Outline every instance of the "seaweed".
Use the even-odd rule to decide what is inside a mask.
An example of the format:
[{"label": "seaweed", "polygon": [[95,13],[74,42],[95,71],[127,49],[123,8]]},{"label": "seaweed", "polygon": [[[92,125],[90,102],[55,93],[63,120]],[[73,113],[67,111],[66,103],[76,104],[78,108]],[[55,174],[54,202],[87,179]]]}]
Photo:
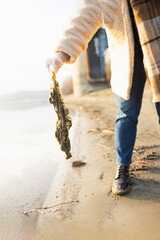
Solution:
[{"label": "seaweed", "polygon": [[61,150],[65,152],[66,156],[66,159],[68,159],[72,157],[71,152],[70,154],[71,146],[69,136],[69,129],[70,129],[72,125],[72,121],[69,115],[69,111],[67,107],[65,106],[62,95],[60,91],[59,84],[56,78],[56,77],[55,73],[52,73],[52,78],[53,84],[51,87],[51,89],[49,101],[53,105],[58,117],[57,121],[56,126],[55,136],[58,141],[60,145]]}]

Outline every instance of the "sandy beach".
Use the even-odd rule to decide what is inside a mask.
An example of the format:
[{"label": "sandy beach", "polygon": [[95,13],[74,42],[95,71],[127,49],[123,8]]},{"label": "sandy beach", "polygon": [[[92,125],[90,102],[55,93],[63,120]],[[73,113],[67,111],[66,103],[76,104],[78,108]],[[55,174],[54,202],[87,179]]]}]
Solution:
[{"label": "sandy beach", "polygon": [[60,150],[54,135],[56,122],[56,115],[52,107],[49,103],[41,101],[44,99],[38,99],[34,100],[29,98],[19,100],[20,96],[15,99],[11,96],[9,102],[5,99],[1,100],[0,109],[0,147],[1,145],[0,151],[1,155],[0,160],[0,193],[0,240],[6,240],[13,239],[17,240],[32,239],[32,238],[36,230],[37,213],[29,219],[22,213],[28,210],[35,208],[42,205],[49,190],[50,186],[53,181],[60,163],[64,162],[64,154]]},{"label": "sandy beach", "polygon": [[[73,121],[73,126],[70,133],[73,157],[69,160],[65,160],[64,154],[60,151],[53,134],[56,119],[53,109],[45,103],[43,106],[33,108],[23,111],[18,110],[14,112],[1,110],[1,147],[1,179],[0,188],[2,193],[0,199],[1,206],[0,239],[48,240],[102,240],[106,239],[147,240],[151,239],[159,240],[160,200],[160,137],[158,120],[154,106],[151,101],[151,90],[146,86],[138,128],[138,134],[133,156],[133,162],[131,170],[132,177],[131,184],[132,190],[128,195],[121,197],[112,195],[111,188],[115,173],[114,123],[116,115],[115,97],[110,89],[88,94],[79,98],[70,95],[65,97],[65,101],[70,110]],[[79,160],[85,162],[84,166],[77,168],[72,168],[72,162]],[[39,212],[29,212],[37,208],[41,208]],[[7,124],[8,128],[3,129],[3,123]],[[29,218],[22,213],[28,211]],[[155,157],[149,159],[150,155]]]},{"label": "sandy beach", "polygon": [[[72,147],[73,158],[61,164],[55,179],[52,184],[43,205],[44,207],[51,206],[51,208],[45,210],[38,216],[37,225],[37,233],[34,239],[75,240],[79,240],[83,239],[88,240],[121,239],[131,240],[136,239],[140,240],[159,239],[160,201],[160,169],[160,137],[158,120],[154,106],[151,101],[151,92],[147,85],[145,91],[141,115],[139,120],[138,133],[137,139],[133,156],[133,162],[131,171],[132,177],[131,184],[132,190],[128,195],[121,197],[114,196],[111,192],[111,188],[116,169],[115,160],[114,135],[114,122],[116,114],[115,98],[109,89],[87,95],[79,99],[78,98],[73,101],[73,97],[66,98],[66,102],[73,114],[76,108],[78,112],[77,125],[73,138]],[[77,169],[72,167],[72,161],[81,160],[87,163],[86,165]],[[154,160],[146,160],[150,154],[155,156]]]}]

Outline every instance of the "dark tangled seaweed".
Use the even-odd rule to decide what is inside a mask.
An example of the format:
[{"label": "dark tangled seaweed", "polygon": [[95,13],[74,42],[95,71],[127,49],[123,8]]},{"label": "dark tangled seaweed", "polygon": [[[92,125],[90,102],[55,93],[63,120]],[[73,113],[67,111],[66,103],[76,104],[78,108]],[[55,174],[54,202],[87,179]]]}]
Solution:
[{"label": "dark tangled seaweed", "polygon": [[52,73],[52,76],[53,86],[51,86],[51,91],[49,100],[51,104],[53,104],[55,110],[57,114],[58,118],[56,125],[56,129],[55,134],[56,138],[58,141],[61,147],[61,150],[65,152],[66,156],[66,159],[68,159],[72,156],[70,152],[71,148],[69,137],[69,130],[72,125],[72,122],[70,116],[69,117],[69,112],[67,108],[64,103],[60,90],[58,82],[54,73]]}]

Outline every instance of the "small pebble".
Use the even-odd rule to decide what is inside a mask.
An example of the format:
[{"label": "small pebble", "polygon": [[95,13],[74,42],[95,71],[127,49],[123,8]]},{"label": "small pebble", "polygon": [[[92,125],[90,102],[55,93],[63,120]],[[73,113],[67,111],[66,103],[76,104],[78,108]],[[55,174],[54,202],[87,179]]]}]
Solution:
[{"label": "small pebble", "polygon": [[72,163],[72,167],[80,167],[86,165],[86,162],[80,161],[75,161],[73,162]]}]

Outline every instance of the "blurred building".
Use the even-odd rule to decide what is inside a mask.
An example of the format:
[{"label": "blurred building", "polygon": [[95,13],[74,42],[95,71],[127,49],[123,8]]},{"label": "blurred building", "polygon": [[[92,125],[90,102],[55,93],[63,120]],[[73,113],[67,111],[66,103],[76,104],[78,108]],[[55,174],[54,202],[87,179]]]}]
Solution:
[{"label": "blurred building", "polygon": [[106,37],[106,32],[103,26],[96,32],[91,41],[89,42],[87,51],[86,52],[87,55],[88,71],[87,77],[88,81],[93,82],[105,82],[106,80],[106,73],[105,60],[104,53],[108,46],[107,35]]},{"label": "blurred building", "polygon": [[83,53],[80,56],[77,60],[74,66],[73,81],[73,87],[74,93],[77,97],[86,93],[106,88],[109,86],[109,80],[107,77],[108,75],[106,71],[105,52],[108,47],[108,43],[105,29],[103,25],[95,34],[91,40],[88,45],[88,49]]}]

